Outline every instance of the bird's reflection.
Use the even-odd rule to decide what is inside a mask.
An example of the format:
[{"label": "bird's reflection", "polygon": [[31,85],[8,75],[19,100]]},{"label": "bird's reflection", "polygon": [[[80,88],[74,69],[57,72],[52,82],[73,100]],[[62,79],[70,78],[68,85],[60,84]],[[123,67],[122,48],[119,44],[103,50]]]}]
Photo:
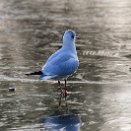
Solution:
[{"label": "bird's reflection", "polygon": [[80,131],[80,116],[77,114],[70,114],[69,112],[67,98],[69,96],[65,96],[61,94],[59,96],[59,102],[58,107],[59,107],[55,114],[58,114],[56,115],[49,116],[47,117],[42,119],[42,121],[44,128],[45,131]]},{"label": "bird's reflection", "polygon": [[67,115],[66,113],[66,115],[50,116],[44,119],[43,118],[44,129],[47,131],[80,131],[80,119],[79,115]]}]

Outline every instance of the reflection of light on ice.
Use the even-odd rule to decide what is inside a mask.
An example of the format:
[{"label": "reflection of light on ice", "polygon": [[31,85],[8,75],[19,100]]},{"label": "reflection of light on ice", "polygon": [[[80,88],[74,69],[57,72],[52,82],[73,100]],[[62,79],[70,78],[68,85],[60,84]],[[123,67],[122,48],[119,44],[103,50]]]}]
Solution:
[{"label": "reflection of light on ice", "polygon": [[[107,10],[108,14],[105,19],[106,25],[109,25],[113,28],[115,28],[113,31],[117,31],[117,33],[119,33],[118,30],[116,30],[116,28],[121,30],[124,31],[122,30],[126,30],[127,32],[128,28],[129,20],[127,20],[127,16],[131,17],[130,16],[130,12],[129,14],[130,6],[129,8],[130,1],[128,0],[123,1],[115,0],[111,0],[108,2],[109,4],[106,10]],[[123,27],[124,25],[124,29]]]},{"label": "reflection of light on ice", "polygon": [[119,53],[115,51],[107,50],[91,50],[93,51],[89,50],[87,50],[83,51],[83,53],[84,57],[86,55],[98,56],[102,56],[113,57],[119,57]]},{"label": "reflection of light on ice", "polygon": [[104,103],[103,108],[101,108],[101,112],[102,116],[103,117],[105,122],[102,127],[102,129],[110,128],[110,130],[108,131],[117,130],[127,131],[131,129],[131,123],[130,125],[131,119],[130,111],[131,107],[131,92],[130,87],[126,86],[123,84],[121,87],[120,85],[110,88],[103,88],[103,94],[101,98],[101,104]]},{"label": "reflection of light on ice", "polygon": [[110,5],[120,7],[125,7],[126,5],[126,8],[129,4],[129,0],[119,1],[121,0],[108,0],[110,4]]}]

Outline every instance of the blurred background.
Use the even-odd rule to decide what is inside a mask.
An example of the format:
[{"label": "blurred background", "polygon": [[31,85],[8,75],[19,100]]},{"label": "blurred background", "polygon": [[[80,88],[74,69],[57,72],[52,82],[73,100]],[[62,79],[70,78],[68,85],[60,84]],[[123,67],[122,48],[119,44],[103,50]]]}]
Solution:
[{"label": "blurred background", "polygon": [[[129,70],[131,63],[131,0],[0,0],[0,131],[54,131],[58,130],[75,131],[131,131],[131,74]],[[80,66],[78,71],[68,82],[68,89],[70,93],[67,99],[67,108],[64,99],[59,97],[59,92],[57,82],[40,82],[37,77],[28,77],[23,74],[34,71],[39,71],[49,56],[61,47],[62,37],[63,34],[66,29],[71,29],[75,30],[79,39],[76,40],[77,49],[80,62]],[[15,88],[16,92],[9,92],[8,88]],[[61,109],[59,109],[59,102],[61,100]],[[68,120],[66,121],[61,121],[61,118]],[[55,128],[59,125],[62,125],[58,128]]]}]

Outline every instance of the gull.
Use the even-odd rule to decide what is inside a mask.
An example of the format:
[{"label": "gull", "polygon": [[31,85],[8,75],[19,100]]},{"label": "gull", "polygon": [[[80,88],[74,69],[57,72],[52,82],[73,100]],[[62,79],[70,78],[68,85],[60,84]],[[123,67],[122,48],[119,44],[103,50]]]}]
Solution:
[{"label": "gull", "polygon": [[72,76],[77,70],[79,65],[79,62],[77,54],[76,47],[75,43],[76,35],[75,31],[71,30],[66,30],[63,36],[63,38],[62,47],[49,57],[48,59],[42,68],[41,71],[30,73],[25,75],[40,75],[39,79],[42,80],[57,80],[58,82],[58,84],[62,92],[60,81],[63,80],[65,81],[65,85],[64,83],[65,89],[65,96],[67,93],[67,81],[68,77]]}]

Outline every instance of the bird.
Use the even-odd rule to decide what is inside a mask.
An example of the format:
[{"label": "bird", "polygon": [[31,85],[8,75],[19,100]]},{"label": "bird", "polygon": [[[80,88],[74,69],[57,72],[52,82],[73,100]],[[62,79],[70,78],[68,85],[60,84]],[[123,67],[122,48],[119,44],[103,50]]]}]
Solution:
[{"label": "bird", "polygon": [[63,80],[65,81],[64,88],[65,86],[65,92],[64,94],[67,95],[67,81],[68,77],[72,76],[77,70],[79,66],[79,61],[76,48],[75,42],[76,38],[76,34],[74,30],[69,29],[65,31],[63,36],[62,45],[60,49],[58,50],[48,58],[46,62],[43,66],[41,70],[42,71],[39,71],[27,74],[25,75],[39,75],[39,79],[42,80],[57,80],[58,82],[58,84],[61,90],[61,95],[62,93],[63,95],[60,81]]}]

